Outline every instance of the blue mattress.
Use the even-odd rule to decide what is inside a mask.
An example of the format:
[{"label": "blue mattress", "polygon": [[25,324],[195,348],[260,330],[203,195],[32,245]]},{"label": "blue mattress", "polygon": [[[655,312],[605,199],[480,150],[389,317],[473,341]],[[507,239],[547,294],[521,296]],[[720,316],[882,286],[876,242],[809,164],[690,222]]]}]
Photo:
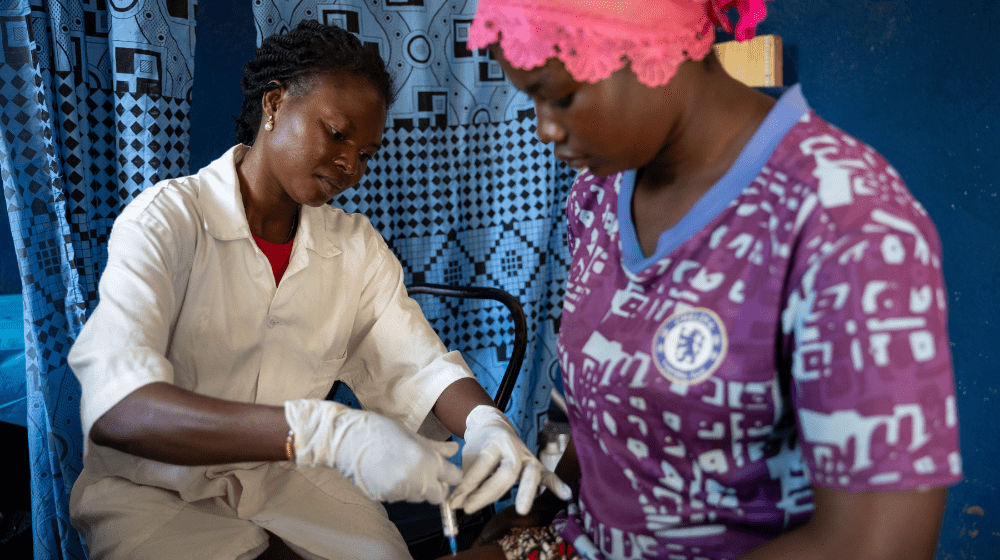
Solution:
[{"label": "blue mattress", "polygon": [[26,411],[26,378],[22,295],[18,294],[0,296],[0,421],[26,426],[27,422]]}]

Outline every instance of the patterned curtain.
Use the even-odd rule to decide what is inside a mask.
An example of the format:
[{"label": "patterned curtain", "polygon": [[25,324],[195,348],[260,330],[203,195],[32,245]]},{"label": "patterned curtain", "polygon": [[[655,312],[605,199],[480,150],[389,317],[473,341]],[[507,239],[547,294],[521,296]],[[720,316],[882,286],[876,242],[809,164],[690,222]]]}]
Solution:
[{"label": "patterned curtain", "polygon": [[[567,267],[564,215],[565,196],[575,173],[536,140],[533,104],[506,81],[496,61],[485,50],[469,51],[464,44],[476,5],[474,0],[364,0],[314,1],[252,0],[258,43],[266,36],[292,28],[301,20],[314,19],[342,27],[381,52],[396,80],[398,99],[389,115],[382,149],[360,185],[333,203],[368,216],[401,260],[409,281],[499,287],[520,299],[528,318],[529,347],[508,414],[529,446],[534,446],[557,374],[555,340]],[[468,303],[459,309],[421,299],[426,314],[449,348],[460,348],[487,388],[493,390],[509,358],[512,327],[501,307]]]},{"label": "patterned curtain", "polygon": [[106,259],[106,239],[118,211],[145,187],[163,178],[187,174],[190,96],[193,70],[195,0],[0,0],[0,122],[0,170],[23,286],[34,558],[85,558],[81,541],[68,520],[68,492],[82,468],[82,439],[78,406],[79,386],[66,364],[66,355],[88,313],[97,302],[97,281]]}]

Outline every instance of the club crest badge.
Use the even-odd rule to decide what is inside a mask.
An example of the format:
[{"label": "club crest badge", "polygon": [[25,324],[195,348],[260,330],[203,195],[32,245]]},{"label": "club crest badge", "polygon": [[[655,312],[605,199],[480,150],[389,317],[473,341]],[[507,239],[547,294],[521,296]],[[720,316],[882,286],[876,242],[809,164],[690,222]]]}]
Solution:
[{"label": "club crest badge", "polygon": [[727,351],[727,337],[721,321],[715,313],[705,308],[689,308],[666,319],[656,331],[653,338],[652,351],[653,360],[663,375],[672,382],[687,384],[697,384],[711,376],[723,361]]}]

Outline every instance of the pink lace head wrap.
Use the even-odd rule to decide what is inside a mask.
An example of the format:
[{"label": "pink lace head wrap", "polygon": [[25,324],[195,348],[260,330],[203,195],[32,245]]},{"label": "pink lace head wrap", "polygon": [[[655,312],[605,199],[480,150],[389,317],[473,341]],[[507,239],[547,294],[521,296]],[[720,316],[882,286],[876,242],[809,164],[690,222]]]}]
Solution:
[{"label": "pink lace head wrap", "polygon": [[[528,69],[543,65],[548,58],[558,57],[575,80],[594,83],[608,77],[628,62],[640,82],[652,88],[665,84],[675,75],[678,66],[688,58],[700,60],[708,53],[714,40],[715,25],[734,34],[737,40],[748,40],[754,36],[756,25],[766,17],[765,0],[632,0],[624,1],[602,0],[479,0],[477,12],[469,30],[468,46],[473,49],[485,47],[499,39],[504,56],[514,67]],[[739,19],[734,31],[725,14],[731,6],[738,9]]]}]

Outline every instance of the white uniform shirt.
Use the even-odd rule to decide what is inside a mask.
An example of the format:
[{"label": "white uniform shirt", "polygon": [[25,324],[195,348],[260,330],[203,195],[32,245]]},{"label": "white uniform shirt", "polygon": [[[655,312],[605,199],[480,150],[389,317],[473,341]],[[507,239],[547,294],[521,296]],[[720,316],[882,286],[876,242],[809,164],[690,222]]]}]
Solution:
[{"label": "white uniform shirt", "polygon": [[[108,262],[100,281],[100,301],[70,352],[69,363],[82,385],[81,415],[84,434],[89,434],[94,422],[129,393],[152,382],[167,382],[203,395],[236,401],[279,406],[288,399],[323,398],[337,378],[349,384],[365,408],[396,419],[427,436],[441,439],[449,433],[429,411],[442,391],[454,381],[472,375],[458,352],[448,353],[414,301],[406,295],[401,265],[365,217],[328,206],[302,208],[289,265],[277,287],[269,263],[253,240],[243,208],[235,167],[248,148],[238,145],[196,175],[160,182],[137,197],[116,220],[110,237]],[[71,513],[89,541],[100,537],[110,509],[130,507],[130,492],[146,485],[171,491],[186,503],[215,498],[223,499],[242,519],[252,518],[275,495],[262,482],[273,475],[277,464],[286,472],[295,472],[290,464],[247,463],[206,467],[175,466],[140,458],[89,442],[85,444],[84,469],[72,492]],[[348,497],[351,502],[367,501],[356,487],[332,469],[297,469],[328,493]],[[140,522],[109,528],[116,533],[144,531]]]}]

